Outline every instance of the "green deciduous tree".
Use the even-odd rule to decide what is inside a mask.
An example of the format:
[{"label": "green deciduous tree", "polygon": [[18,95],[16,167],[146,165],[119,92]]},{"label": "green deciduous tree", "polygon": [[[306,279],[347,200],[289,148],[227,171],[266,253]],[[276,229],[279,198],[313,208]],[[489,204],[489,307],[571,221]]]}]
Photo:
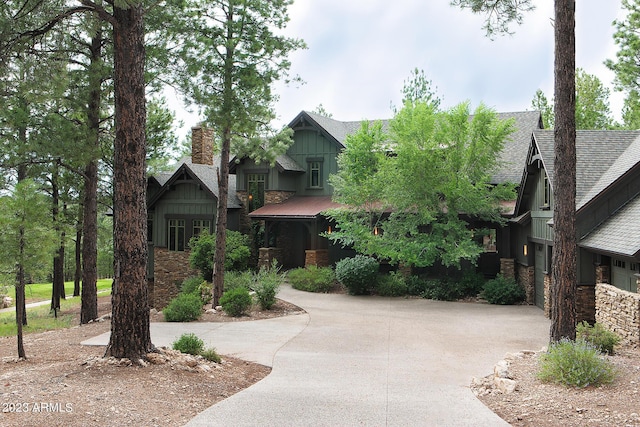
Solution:
[{"label": "green deciduous tree", "polygon": [[223,292],[226,231],[229,161],[232,141],[244,141],[245,145],[237,147],[248,148],[255,155],[272,151],[269,147],[286,148],[287,138],[290,144],[290,132],[275,138],[275,145],[270,143],[275,132],[268,126],[274,117],[273,104],[276,98],[272,91],[272,85],[278,80],[286,78],[290,63],[287,57],[289,53],[304,46],[302,41],[278,34],[288,21],[287,10],[292,0],[193,0],[186,4],[181,25],[174,27],[173,35],[180,40],[182,62],[178,64],[181,84],[190,100],[203,107],[206,121],[215,131],[220,142],[218,178],[218,203],[216,225],[216,249],[214,259],[214,269],[213,306],[217,305]]},{"label": "green deciduous tree", "polygon": [[[328,212],[329,217],[336,222],[336,231],[328,235],[331,240],[353,246],[356,251],[398,263],[417,266],[429,266],[438,261],[447,266],[459,267],[462,260],[475,261],[482,249],[473,239],[473,232],[468,226],[469,218],[501,223],[499,200],[516,197],[511,186],[495,188],[490,185],[491,171],[495,168],[506,137],[513,131],[512,123],[498,120],[496,113],[483,105],[479,106],[471,117],[468,102],[446,111],[439,111],[434,104],[421,101],[407,102],[391,121],[388,136],[382,132],[379,124],[365,125],[347,141],[346,148],[339,156],[339,173],[330,179],[335,189],[334,199],[351,207]],[[390,150],[389,141],[393,141],[391,155],[385,154]]]},{"label": "green deciduous tree", "polygon": [[0,226],[3,230],[0,234],[0,266],[2,275],[11,278],[15,285],[16,293],[16,315],[18,346],[18,356],[26,359],[22,336],[22,329],[24,313],[24,292],[26,281],[29,276],[36,275],[48,269],[54,252],[59,245],[59,236],[54,229],[50,211],[51,204],[49,198],[44,194],[36,183],[29,179],[24,179],[16,185],[11,195],[0,198]]}]

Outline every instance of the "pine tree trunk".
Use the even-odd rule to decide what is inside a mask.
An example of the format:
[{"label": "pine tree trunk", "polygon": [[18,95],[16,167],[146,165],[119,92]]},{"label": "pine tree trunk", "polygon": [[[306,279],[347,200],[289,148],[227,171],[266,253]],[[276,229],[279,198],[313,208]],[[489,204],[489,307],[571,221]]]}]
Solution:
[{"label": "pine tree trunk", "polygon": [[552,261],[551,306],[551,321],[550,340],[556,342],[563,338],[575,340],[576,312],[575,301],[577,273],[577,250],[575,216],[576,208],[576,146],[575,95],[575,0],[555,0],[555,153],[554,176],[554,243]]},{"label": "pine tree trunk", "polygon": [[82,261],[82,279],[80,323],[85,324],[98,317],[97,302],[97,192],[98,166],[96,161],[90,161],[85,169],[84,204],[83,230]]},{"label": "pine tree trunk", "polygon": [[[18,265],[16,281],[16,314],[17,336],[17,341],[18,357],[21,358],[26,359],[26,355],[23,340],[23,322],[25,326],[26,324],[25,287],[25,273],[22,265]],[[22,254],[24,250],[24,230],[20,228],[20,253]]]},{"label": "pine tree trunk", "polygon": [[[80,324],[85,324],[98,317],[97,300],[97,241],[98,237],[97,216],[98,161],[92,158],[85,167],[84,176],[85,181],[84,190],[83,223],[82,234],[83,238],[82,251],[82,279]],[[99,68],[102,60],[102,32],[98,31],[92,38],[91,47],[91,77],[92,81],[88,111],[88,119],[94,147],[99,148],[100,139],[101,73],[93,68]]]},{"label": "pine tree trunk", "polygon": [[212,305],[214,308],[219,305],[220,298],[222,297],[224,288],[224,267],[226,252],[226,230],[227,222],[228,190],[229,161],[230,141],[230,131],[228,128],[223,131],[223,138],[220,156],[220,163],[218,173],[218,202],[216,226],[216,243],[214,255],[213,282],[213,292]]},{"label": "pine tree trunk", "polygon": [[82,206],[79,209],[79,215],[76,233],[75,248],[75,260],[74,283],[74,287],[73,296],[75,297],[80,296],[81,290],[80,285],[82,274],[81,260],[82,242],[82,229],[80,226],[83,222]]},{"label": "pine tree trunk", "polygon": [[105,355],[120,358],[128,358],[134,362],[146,356],[153,348],[150,336],[148,290],[146,280],[147,244],[146,179],[145,160],[146,154],[145,123],[146,119],[144,70],[145,60],[143,10],[142,5],[132,5],[126,9],[114,7],[114,29],[113,33],[115,106],[114,181],[114,280],[112,294],[112,321],[110,341]]},{"label": "pine tree trunk", "polygon": [[[60,309],[60,302],[61,296],[64,290],[64,240],[62,237],[60,245],[56,251],[53,262],[53,280],[51,304],[50,308],[54,313],[54,315],[57,319],[57,314]],[[52,213],[54,225],[57,232],[60,233],[61,229],[59,225],[59,198],[58,177],[57,168],[52,175]]]}]

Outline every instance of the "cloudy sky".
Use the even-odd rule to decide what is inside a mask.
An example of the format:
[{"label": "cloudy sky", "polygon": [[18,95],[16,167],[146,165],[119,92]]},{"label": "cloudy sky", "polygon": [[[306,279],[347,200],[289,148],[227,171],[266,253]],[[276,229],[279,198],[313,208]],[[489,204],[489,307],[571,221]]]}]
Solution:
[{"label": "cloudy sky", "polygon": [[[467,100],[474,108],[482,102],[500,112],[530,110],[534,93],[540,87],[550,99],[553,91],[553,0],[536,0],[537,9],[525,16],[523,25],[513,27],[515,34],[488,39],[482,27],[485,18],[450,6],[448,0],[296,0],[289,10],[291,20],[286,30],[287,35],[303,39],[309,48],[291,54],[291,74],[300,76],[306,83],[300,86],[276,86],[280,99],[276,106],[278,121],[274,124],[279,127],[288,123],[302,110],[313,110],[321,105],[338,120],[382,119],[391,117],[391,105],[400,105],[402,85],[415,67],[424,71],[447,108]],[[613,41],[613,21],[624,17],[619,0],[576,0],[576,65],[588,73],[597,75],[612,91],[611,104],[614,115],[618,118],[622,95],[612,89],[613,74],[602,64],[605,59],[614,59],[617,48]],[[197,122],[197,116],[180,111],[178,116],[184,120],[186,130]]]}]

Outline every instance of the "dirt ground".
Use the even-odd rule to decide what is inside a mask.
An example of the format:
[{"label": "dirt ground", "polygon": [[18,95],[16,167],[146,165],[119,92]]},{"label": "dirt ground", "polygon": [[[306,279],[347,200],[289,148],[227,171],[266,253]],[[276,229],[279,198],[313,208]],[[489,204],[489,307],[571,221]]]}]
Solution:
[{"label": "dirt ground", "polygon": [[[539,353],[519,353],[513,358],[509,358],[508,376],[517,382],[515,393],[503,394],[495,390],[483,396],[477,396],[484,404],[513,426],[566,427],[596,426],[601,427],[640,427],[640,350],[632,348],[619,348],[614,356],[607,356],[615,365],[619,373],[618,377],[612,384],[599,387],[588,387],[583,389],[569,388],[559,385],[543,383],[537,379]],[[486,392],[472,387],[476,393]]]},{"label": "dirt ground", "polygon": [[[111,359],[103,359],[104,347],[81,346],[79,342],[110,330],[109,320],[60,330],[25,335],[25,350],[28,360],[17,360],[17,343],[15,337],[0,338],[0,426],[44,426],[180,426],[211,405],[236,393],[257,382],[269,374],[271,368],[222,355],[221,365],[190,357],[185,358],[170,351],[155,357],[145,368]],[[272,310],[265,312],[254,309],[249,316],[234,318],[221,314],[204,314],[200,321],[244,321],[285,315],[301,309],[279,300]],[[99,315],[110,313],[110,297],[99,297]],[[153,321],[162,321],[162,315],[152,315]]]},{"label": "dirt ground", "polygon": [[[223,362],[218,364],[181,356],[169,350],[153,357],[148,366],[142,367],[111,359],[103,359],[104,348],[81,346],[79,342],[110,330],[109,320],[92,324],[25,336],[25,349],[28,360],[16,360],[17,346],[15,337],[0,338],[0,426],[50,426],[180,426],[209,406],[257,382],[269,374],[271,368],[222,355]],[[640,349],[624,348],[611,358],[621,372],[613,385],[578,390],[542,383],[536,379],[537,354],[524,354],[511,360],[508,373],[517,383],[516,392],[509,394],[491,392],[477,398],[513,426],[640,426]],[[220,313],[206,313],[199,321],[242,321],[286,315],[298,311],[298,307],[279,301],[272,311],[253,310],[249,316],[232,318]],[[100,315],[110,313],[110,297],[100,297],[99,309]],[[152,321],[163,321],[161,314],[152,314]]]}]

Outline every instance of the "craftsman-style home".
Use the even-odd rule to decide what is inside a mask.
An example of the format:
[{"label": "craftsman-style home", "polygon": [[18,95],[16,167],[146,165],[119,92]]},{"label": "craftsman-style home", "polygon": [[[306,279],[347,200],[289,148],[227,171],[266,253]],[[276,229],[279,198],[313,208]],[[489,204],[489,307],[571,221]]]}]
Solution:
[{"label": "craftsman-style home", "polygon": [[[609,284],[620,290],[637,293],[640,268],[640,230],[638,223],[640,216],[640,131],[579,131],[577,133],[576,151],[577,155],[576,221],[578,249],[578,302],[578,320],[596,321],[596,307],[604,313],[603,301],[596,303],[597,284]],[[519,281],[526,289],[530,301],[549,312],[549,288],[553,247],[554,165],[554,132],[546,130],[535,130],[532,135],[514,215],[511,221],[512,252],[516,261]],[[640,309],[639,299],[635,299],[635,310]],[[608,293],[603,291],[602,298],[607,298]]]},{"label": "craftsman-style home", "polygon": [[[331,199],[333,189],[327,182],[329,175],[337,172],[337,156],[344,149],[347,136],[360,129],[361,122],[343,122],[312,113],[303,111],[288,124],[294,131],[294,142],[285,154],[278,158],[275,167],[271,168],[262,164],[256,164],[249,158],[236,159],[231,172],[236,174],[237,194],[247,209],[249,218],[264,224],[264,245],[260,250],[260,262],[268,264],[274,257],[287,268],[309,265],[329,265],[352,253],[320,236],[332,226],[322,214],[325,210],[337,206]],[[514,119],[515,131],[506,142],[501,158],[500,166],[491,179],[496,184],[508,182],[519,184],[532,132],[542,127],[540,112],[499,113],[499,119]],[[492,231],[486,238],[486,252],[480,259],[482,271],[493,276],[503,267],[500,260],[507,261],[507,268],[513,269],[510,252],[509,229],[489,224],[481,224]],[[508,217],[514,212],[512,203],[504,214]]]},{"label": "craftsman-style home", "polygon": [[[159,174],[149,177],[147,186],[149,254],[147,272],[149,286],[150,302],[153,307],[162,308],[179,293],[179,284],[186,278],[199,273],[189,267],[189,240],[204,230],[213,232],[216,221],[218,195],[217,176],[216,172],[220,157],[214,156],[213,136],[211,130],[196,126],[192,130],[192,157],[182,160],[172,172]],[[228,210],[228,229],[239,230],[243,207],[235,192],[235,176],[231,175],[229,179]]]}]

